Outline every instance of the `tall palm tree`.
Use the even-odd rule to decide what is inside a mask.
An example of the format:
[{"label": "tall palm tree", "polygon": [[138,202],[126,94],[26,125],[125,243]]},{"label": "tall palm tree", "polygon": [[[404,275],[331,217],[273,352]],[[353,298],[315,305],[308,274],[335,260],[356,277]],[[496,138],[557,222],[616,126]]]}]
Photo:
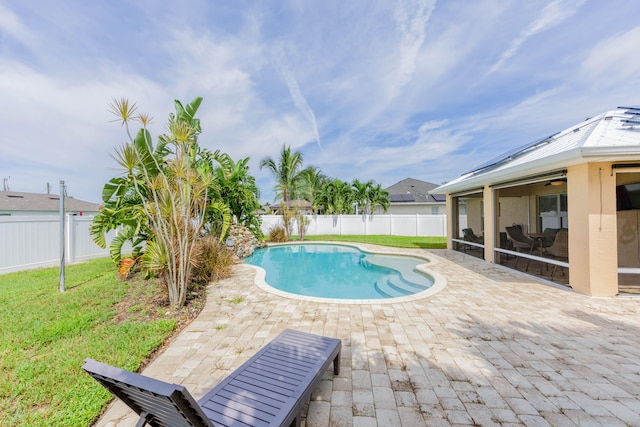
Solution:
[{"label": "tall palm tree", "polygon": [[303,188],[304,198],[310,202],[313,208],[314,212],[317,212],[318,204],[317,206],[316,198],[324,184],[329,181],[329,178],[321,172],[319,168],[314,166],[310,166],[301,171],[302,178],[304,183]]},{"label": "tall palm tree", "polygon": [[270,157],[266,157],[261,160],[259,165],[261,169],[266,168],[271,172],[276,180],[276,184],[275,189],[276,193],[276,197],[280,198],[286,205],[291,200],[300,196],[300,192],[302,181],[301,169],[303,162],[303,158],[301,153],[297,151],[292,152],[290,146],[283,145],[278,162]]}]

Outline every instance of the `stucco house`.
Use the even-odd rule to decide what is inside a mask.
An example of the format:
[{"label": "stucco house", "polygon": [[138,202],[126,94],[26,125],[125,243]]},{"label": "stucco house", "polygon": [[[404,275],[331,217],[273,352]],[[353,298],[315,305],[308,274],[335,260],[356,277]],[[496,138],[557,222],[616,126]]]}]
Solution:
[{"label": "stucco house", "polygon": [[446,200],[444,194],[430,194],[430,191],[438,187],[439,185],[411,178],[406,178],[384,189],[390,194],[390,206],[387,213],[392,214],[446,214]]},{"label": "stucco house", "polygon": [[[640,288],[640,246],[638,238],[640,226],[640,106],[617,108],[581,122],[562,131],[506,153],[431,191],[446,194],[448,247],[455,250],[462,250],[474,246],[481,249],[478,253],[488,262],[499,263],[507,256],[536,262],[568,271],[568,283],[575,291],[594,296],[615,296],[622,286]],[[520,231],[534,241],[530,249],[514,246],[507,231]],[[561,234],[568,238],[563,256],[550,256],[554,251],[549,248]],[[472,243],[465,239],[463,228],[472,230],[481,238]],[[460,215],[463,207],[467,216]]]},{"label": "stucco house", "polygon": [[[0,215],[4,216],[11,215],[31,215],[56,214],[60,212],[60,196],[55,194],[36,193],[0,191]],[[65,211],[67,214],[86,215],[96,215],[99,211],[100,205],[68,197],[65,197]]]}]

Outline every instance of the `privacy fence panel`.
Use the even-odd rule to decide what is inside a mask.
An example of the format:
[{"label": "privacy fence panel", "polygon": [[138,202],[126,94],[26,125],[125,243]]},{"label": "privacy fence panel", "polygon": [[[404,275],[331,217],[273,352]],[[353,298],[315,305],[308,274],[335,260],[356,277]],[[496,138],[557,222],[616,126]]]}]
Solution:
[{"label": "privacy fence panel", "polygon": [[[40,215],[28,216],[16,215],[14,216],[0,216],[0,274],[34,268],[59,265],[61,257],[60,232],[60,215]],[[74,263],[89,259],[109,256],[108,245],[105,250],[96,245],[90,237],[89,230],[93,216],[83,216],[67,215],[65,231],[65,251],[67,263]],[[108,244],[116,234],[113,230],[107,237]]]},{"label": "privacy fence panel", "polygon": [[9,216],[0,218],[0,265],[0,273],[4,273],[48,265],[54,265],[59,262],[60,246],[60,235],[59,218],[46,216]]},{"label": "privacy fence panel", "polygon": [[[306,235],[391,235],[414,236],[446,236],[446,215],[441,214],[435,215],[425,215],[421,214],[405,215],[378,214],[374,215],[311,215],[307,216],[310,222]],[[272,228],[282,224],[282,215],[264,215],[262,219],[262,231],[267,235]],[[297,227],[294,223],[294,234],[297,234]]]}]

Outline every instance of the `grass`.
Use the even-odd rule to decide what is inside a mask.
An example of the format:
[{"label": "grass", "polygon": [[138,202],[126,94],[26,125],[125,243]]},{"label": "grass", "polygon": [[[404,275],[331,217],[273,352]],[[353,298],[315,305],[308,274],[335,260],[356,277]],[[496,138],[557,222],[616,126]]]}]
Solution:
[{"label": "grass", "polygon": [[117,272],[109,259],[99,259],[66,268],[66,292],[58,292],[59,271],[56,267],[0,275],[0,320],[3,332],[0,336],[0,425],[7,426],[23,425],[36,426],[89,426],[99,415],[112,396],[80,368],[84,359],[90,357],[105,363],[136,371],[144,362],[172,333],[180,323],[176,315],[158,303],[158,284],[154,282],[117,279]]},{"label": "grass", "polygon": [[305,240],[312,241],[333,241],[348,242],[367,243],[386,246],[405,248],[446,249],[446,237],[422,236],[418,237],[412,236],[369,235],[319,235],[317,236],[305,236]]}]

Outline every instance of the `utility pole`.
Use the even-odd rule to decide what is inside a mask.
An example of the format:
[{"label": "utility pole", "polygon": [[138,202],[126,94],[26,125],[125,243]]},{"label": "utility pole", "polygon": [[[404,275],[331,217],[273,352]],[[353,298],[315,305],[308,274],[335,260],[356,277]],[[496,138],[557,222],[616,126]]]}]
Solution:
[{"label": "utility pole", "polygon": [[60,268],[59,289],[60,293],[65,291],[65,234],[65,183],[63,179],[60,182],[60,260]]}]

